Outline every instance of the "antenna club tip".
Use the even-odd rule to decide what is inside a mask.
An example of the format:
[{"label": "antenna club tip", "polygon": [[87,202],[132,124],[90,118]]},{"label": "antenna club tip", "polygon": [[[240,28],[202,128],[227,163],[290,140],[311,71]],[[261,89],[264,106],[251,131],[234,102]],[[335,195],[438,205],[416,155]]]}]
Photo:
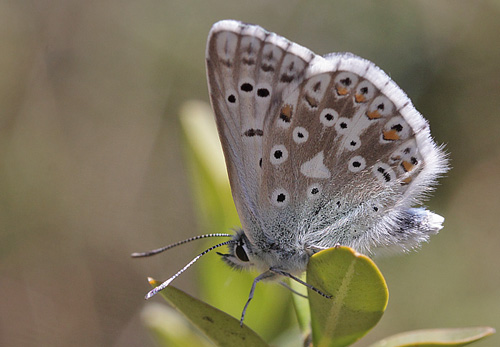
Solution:
[{"label": "antenna club tip", "polygon": [[146,300],[150,299],[152,297],[158,293],[158,290],[157,292],[156,288],[152,290],[146,294],[145,299]]},{"label": "antenna club tip", "polygon": [[147,300],[154,296],[155,295],[161,290],[158,286],[160,283],[153,278],[152,277],[148,277],[148,281],[150,285],[155,287],[155,288],[148,292],[145,297],[145,300]]},{"label": "antenna club tip", "polygon": [[135,253],[133,253],[130,255],[132,258],[136,258],[141,256],[141,253],[133,252]]}]

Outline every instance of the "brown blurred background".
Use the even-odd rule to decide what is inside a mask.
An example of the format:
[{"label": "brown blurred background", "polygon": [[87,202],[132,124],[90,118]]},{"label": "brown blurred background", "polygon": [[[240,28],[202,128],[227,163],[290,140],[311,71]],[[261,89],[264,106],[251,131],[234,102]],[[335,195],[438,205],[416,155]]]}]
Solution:
[{"label": "brown blurred background", "polygon": [[[500,183],[500,1],[293,1],[199,1],[195,0],[97,1],[0,1],[0,346],[155,346],[139,317],[147,290],[146,275],[167,277],[187,261],[185,254],[195,254],[195,245],[143,262],[130,259],[129,254],[203,232],[197,228],[178,115],[179,107],[189,99],[208,101],[204,61],[205,40],[212,24],[221,19],[231,18],[259,24],[321,54],[347,50],[377,63],[406,91],[430,123],[436,141],[446,144],[453,168],[427,204],[431,209],[446,217],[445,229],[418,253],[381,259],[377,262],[387,279],[391,295],[386,315],[360,346],[388,335],[411,329],[484,325],[500,328]],[[196,295],[196,269],[176,279],[176,285]],[[500,345],[500,337],[492,337],[476,346]]]}]

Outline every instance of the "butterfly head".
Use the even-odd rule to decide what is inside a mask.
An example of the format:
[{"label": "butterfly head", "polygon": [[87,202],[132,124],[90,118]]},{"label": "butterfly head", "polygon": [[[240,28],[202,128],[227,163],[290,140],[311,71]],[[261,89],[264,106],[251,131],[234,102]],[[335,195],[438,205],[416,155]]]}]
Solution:
[{"label": "butterfly head", "polygon": [[242,229],[239,229],[235,235],[233,236],[232,243],[228,244],[229,249],[229,253],[224,254],[219,252],[218,253],[228,265],[236,269],[242,269],[251,267],[255,265],[253,260],[254,256],[252,249],[251,244],[249,240]]},{"label": "butterfly head", "polygon": [[239,229],[228,244],[229,252],[225,254],[217,252],[229,266],[238,270],[255,268],[261,271],[266,271],[271,268],[275,268],[292,273],[299,274],[305,271],[309,258],[316,251],[304,246],[297,246],[289,247],[289,241],[281,242],[278,240],[250,240],[242,229]]}]

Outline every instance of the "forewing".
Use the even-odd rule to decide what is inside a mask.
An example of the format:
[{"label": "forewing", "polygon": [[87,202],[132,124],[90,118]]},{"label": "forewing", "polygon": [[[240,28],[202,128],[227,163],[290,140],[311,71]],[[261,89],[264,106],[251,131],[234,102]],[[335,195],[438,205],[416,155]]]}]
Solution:
[{"label": "forewing", "polygon": [[309,50],[292,43],[276,34],[270,33],[257,26],[244,24],[236,21],[226,20],[217,23],[213,26],[209,35],[206,55],[209,90],[224,153],[234,199],[242,223],[248,237],[252,238],[251,229],[260,229],[259,200],[262,183],[262,151],[263,139],[267,137],[270,120],[280,108],[283,102],[283,96],[295,89],[303,81],[306,68],[314,55]]}]

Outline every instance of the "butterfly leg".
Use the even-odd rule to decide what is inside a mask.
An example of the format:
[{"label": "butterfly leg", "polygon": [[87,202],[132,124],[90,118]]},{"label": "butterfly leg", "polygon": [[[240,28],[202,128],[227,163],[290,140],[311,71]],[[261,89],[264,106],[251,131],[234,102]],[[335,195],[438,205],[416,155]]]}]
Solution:
[{"label": "butterfly leg", "polygon": [[322,292],[322,291],[307,283],[287,272],[272,267],[268,270],[276,274],[282,275],[283,276],[288,277],[303,285],[312,290],[316,292],[322,296],[329,299],[333,297],[332,296]]},{"label": "butterfly leg", "polygon": [[286,283],[282,281],[278,282],[284,287],[291,291],[293,293],[299,296],[307,299],[308,298],[307,296],[302,294],[303,293],[300,293],[292,288]]},{"label": "butterfly leg", "polygon": [[244,325],[243,324],[244,317],[248,306],[253,297],[255,289],[257,283],[264,279],[265,279],[276,276],[274,275],[276,274],[270,271],[266,271],[255,278],[252,285],[249,295],[248,299],[243,309],[240,321],[240,326]]}]

